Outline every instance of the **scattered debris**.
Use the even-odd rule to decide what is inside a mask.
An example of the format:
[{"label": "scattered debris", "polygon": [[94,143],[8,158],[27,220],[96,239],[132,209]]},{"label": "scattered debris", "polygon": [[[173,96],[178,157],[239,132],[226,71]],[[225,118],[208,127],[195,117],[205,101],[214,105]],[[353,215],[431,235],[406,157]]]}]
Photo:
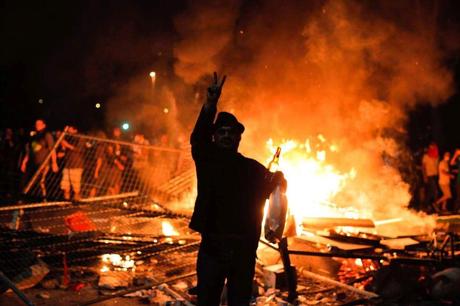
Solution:
[{"label": "scattered debris", "polygon": [[50,294],[46,292],[41,292],[37,294],[37,297],[43,299],[50,299]]},{"label": "scattered debris", "polygon": [[101,273],[98,284],[98,287],[104,289],[114,289],[125,288],[129,287],[132,283],[133,276],[131,272],[125,271],[108,271]]},{"label": "scattered debris", "polygon": [[460,302],[460,268],[448,268],[446,269],[434,274],[432,277],[433,283],[431,290],[431,296],[436,299],[454,299]]},{"label": "scattered debris", "polygon": [[46,279],[44,280],[40,283],[43,288],[46,289],[54,289],[59,288],[59,281],[57,279],[53,278],[51,279]]}]

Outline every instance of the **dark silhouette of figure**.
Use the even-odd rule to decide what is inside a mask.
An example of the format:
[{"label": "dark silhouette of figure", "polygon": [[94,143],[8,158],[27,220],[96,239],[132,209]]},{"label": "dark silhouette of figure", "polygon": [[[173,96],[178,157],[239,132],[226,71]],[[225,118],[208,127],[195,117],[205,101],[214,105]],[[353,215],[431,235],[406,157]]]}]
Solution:
[{"label": "dark silhouette of figure", "polygon": [[425,186],[425,209],[429,210],[438,197],[438,172],[439,152],[437,144],[433,142],[431,142],[422,158],[422,168],[423,178]]},{"label": "dark silhouette of figure", "polygon": [[198,183],[198,192],[190,227],[201,233],[202,238],[197,261],[197,282],[198,305],[219,305],[221,294],[225,281],[227,279],[228,305],[249,305],[251,296],[257,246],[260,237],[264,203],[277,184],[287,186],[282,172],[271,173],[262,164],[238,153],[238,146],[245,128],[232,114],[225,112],[218,113],[215,123],[214,119],[217,111],[217,104],[225,79],[219,84],[217,74],[214,72],[214,81],[208,89],[207,100],[202,108],[191,136],[192,154],[196,168]]},{"label": "dark silhouette of figure", "polygon": [[18,196],[19,190],[19,163],[21,150],[21,146],[18,139],[11,128],[5,128],[3,137],[0,141],[0,198],[9,200],[14,199]]},{"label": "dark silhouette of figure", "polygon": [[439,212],[445,213],[448,212],[447,205],[448,202],[452,197],[450,182],[453,177],[450,173],[449,164],[450,158],[451,156],[449,152],[445,152],[442,159],[439,163],[438,169],[439,177],[439,186],[442,192],[442,195],[434,204],[435,209]]},{"label": "dark silhouette of figure", "polygon": [[64,193],[64,199],[70,200],[71,196],[71,190],[73,190],[74,196],[74,200],[78,201],[80,199],[81,181],[84,165],[84,144],[82,139],[74,136],[78,133],[78,129],[73,126],[69,126],[67,131],[68,135],[65,136],[61,143],[61,146],[65,154],[65,161],[63,167],[62,177],[60,186]]},{"label": "dark silhouette of figure", "polygon": [[51,166],[52,171],[56,173],[58,169],[56,153],[54,149],[54,139],[51,133],[46,128],[46,122],[42,119],[37,119],[35,123],[35,130],[31,138],[26,147],[25,155],[21,163],[21,171],[25,174],[27,179],[31,178],[34,173],[40,168],[41,164],[45,162],[49,154],[51,154],[50,159],[51,165],[47,162],[40,173],[38,181],[42,197],[46,199],[47,195],[46,180],[47,175]]}]

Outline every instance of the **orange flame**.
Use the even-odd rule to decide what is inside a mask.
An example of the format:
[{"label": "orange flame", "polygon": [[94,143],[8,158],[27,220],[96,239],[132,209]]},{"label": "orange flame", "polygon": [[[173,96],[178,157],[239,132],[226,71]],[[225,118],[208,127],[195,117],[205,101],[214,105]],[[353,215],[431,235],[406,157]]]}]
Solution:
[{"label": "orange flame", "polygon": [[117,254],[104,254],[101,256],[102,262],[102,266],[100,270],[102,272],[106,272],[110,271],[110,266],[114,267],[116,269],[120,269],[126,271],[130,269],[134,271],[135,267],[134,259],[133,261],[130,256],[131,255],[127,255],[123,258],[121,255]]},{"label": "orange flame", "polygon": [[328,163],[327,158],[329,152],[337,152],[339,149],[337,145],[324,145],[326,139],[321,135],[318,136],[319,143],[313,146],[311,141],[307,139],[304,144],[293,140],[289,140],[283,141],[280,145],[275,145],[272,139],[267,140],[267,145],[272,154],[275,152],[277,146],[281,146],[280,170],[284,173],[288,183],[287,195],[289,200],[289,206],[292,214],[295,216],[297,224],[300,224],[303,217],[329,217],[333,216],[352,217],[368,217],[367,213],[350,207],[346,209],[339,209],[332,201],[335,195],[345,188],[348,181],[356,178],[356,170],[352,167],[346,172],[341,172],[332,165]]},{"label": "orange flame", "polygon": [[172,224],[168,221],[164,220],[166,221],[162,221],[162,231],[164,236],[178,236],[179,234],[174,228]]},{"label": "orange flame", "polygon": [[[408,202],[408,193],[402,193],[396,188],[392,194],[383,195],[381,189],[385,188],[390,191],[391,180],[388,186],[383,186],[379,189],[369,187],[369,181],[374,177],[378,170],[367,169],[361,166],[359,174],[352,163],[340,169],[334,165],[334,161],[340,160],[340,146],[327,140],[323,135],[319,135],[315,138],[308,139],[302,143],[294,140],[285,140],[276,145],[271,138],[266,142],[271,157],[276,151],[277,146],[281,147],[281,154],[279,162],[279,170],[283,171],[288,183],[287,195],[289,203],[289,211],[294,217],[297,225],[301,226],[303,218],[312,217],[324,217],[372,219],[376,227],[372,232],[390,236],[397,236],[408,232],[421,234],[430,232],[433,227],[434,221],[426,215],[413,213],[404,207],[396,207],[392,201]],[[350,227],[341,227],[341,231],[350,233],[358,229]],[[391,204],[384,208],[380,205],[386,200]],[[384,167],[380,171],[391,171]],[[298,228],[297,233],[302,233],[301,228]],[[361,161],[357,160],[357,165]]]}]

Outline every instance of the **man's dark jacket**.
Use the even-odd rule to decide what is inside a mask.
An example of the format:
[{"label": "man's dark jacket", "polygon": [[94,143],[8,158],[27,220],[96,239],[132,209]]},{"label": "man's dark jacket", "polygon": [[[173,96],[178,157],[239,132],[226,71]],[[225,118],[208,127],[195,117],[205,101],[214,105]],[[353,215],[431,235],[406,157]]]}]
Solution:
[{"label": "man's dark jacket", "polygon": [[220,149],[212,141],[213,123],[216,112],[216,106],[205,105],[201,111],[191,136],[192,154],[195,163],[198,182],[198,193],[192,218],[189,227],[203,234],[258,239],[260,235],[261,225],[265,200],[274,188],[275,184],[271,179],[271,174],[265,167],[255,160],[247,158],[238,153]]}]

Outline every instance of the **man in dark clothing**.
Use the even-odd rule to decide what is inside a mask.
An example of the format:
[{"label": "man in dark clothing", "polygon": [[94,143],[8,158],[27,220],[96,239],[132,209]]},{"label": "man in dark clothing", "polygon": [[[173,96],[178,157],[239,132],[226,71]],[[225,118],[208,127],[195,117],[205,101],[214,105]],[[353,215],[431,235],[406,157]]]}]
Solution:
[{"label": "man in dark clothing", "polygon": [[[45,121],[41,119],[37,119],[35,123],[35,130],[29,142],[26,147],[26,152],[21,164],[21,171],[26,174],[28,180],[35,173],[46,160],[46,159],[50,153],[51,167],[53,172],[57,172],[58,168],[55,149],[53,149],[54,145],[54,139],[50,132],[47,131]],[[42,195],[45,199],[47,195],[46,186],[46,179],[50,166],[48,162],[41,171],[39,177],[39,184]]]},{"label": "man in dark clothing", "polygon": [[217,104],[225,78],[219,86],[216,73],[214,73],[214,82],[208,89],[207,100],[202,108],[191,137],[192,155],[195,162],[198,182],[198,193],[192,218],[189,227],[201,233],[202,237],[197,263],[198,293],[198,305],[218,305],[225,280],[227,280],[228,298],[228,305],[249,305],[251,296],[257,245],[261,231],[264,203],[277,184],[286,185],[282,172],[271,173],[261,164],[238,153],[238,147],[244,127],[232,114],[224,112],[219,113],[214,124],[214,120],[217,110]]},{"label": "man in dark clothing", "polygon": [[[91,169],[89,185],[91,186],[89,194],[89,197],[101,196],[106,194],[108,187],[110,178],[108,168],[108,160],[106,155],[107,147],[109,144],[105,141],[98,141],[91,144],[92,154],[95,158],[94,164],[90,165],[90,169]],[[101,131],[96,133],[96,137],[102,139],[106,138],[105,134]]]},{"label": "man in dark clothing", "polygon": [[64,191],[64,200],[70,200],[71,196],[71,189],[73,190],[74,196],[74,200],[78,201],[80,198],[81,180],[84,164],[84,158],[83,154],[84,148],[83,140],[75,136],[78,132],[77,128],[73,126],[68,126],[67,130],[67,134],[61,142],[61,147],[63,148],[65,155],[65,161],[61,183],[61,189]]},{"label": "man in dark clothing", "polygon": [[18,195],[19,187],[19,169],[18,165],[20,160],[21,148],[19,142],[15,136],[13,130],[10,128],[6,128],[4,131],[3,139],[0,139],[0,196],[1,200],[5,199],[10,201]]}]

